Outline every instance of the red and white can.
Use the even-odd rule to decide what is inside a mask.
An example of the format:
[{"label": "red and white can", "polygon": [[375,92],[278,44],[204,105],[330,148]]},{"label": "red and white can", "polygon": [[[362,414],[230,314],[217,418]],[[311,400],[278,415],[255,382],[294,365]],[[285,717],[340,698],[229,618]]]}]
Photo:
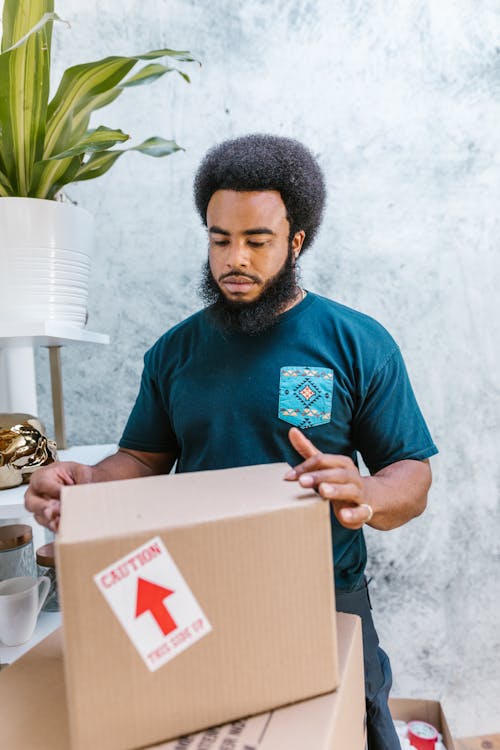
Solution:
[{"label": "red and white can", "polygon": [[408,738],[412,746],[417,750],[434,750],[439,737],[437,730],[432,725],[422,721],[411,721],[408,725]]}]

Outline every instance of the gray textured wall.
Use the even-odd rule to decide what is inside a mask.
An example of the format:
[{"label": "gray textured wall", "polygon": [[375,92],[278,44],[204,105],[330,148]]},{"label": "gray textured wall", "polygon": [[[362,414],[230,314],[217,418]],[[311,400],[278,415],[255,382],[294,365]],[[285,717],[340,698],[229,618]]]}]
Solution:
[{"label": "gray textured wall", "polygon": [[[427,513],[406,527],[390,533],[368,532],[374,605],[381,638],[392,657],[397,695],[442,698],[455,734],[500,730],[500,640],[498,622],[500,612],[499,477],[497,454],[500,438],[498,324],[500,165],[500,3],[489,0],[364,0],[124,0],[120,3],[60,0],[56,10],[72,22],[72,30],[56,28],[54,42],[56,70],[104,55],[166,46],[191,49],[203,62],[202,69],[190,69],[193,81],[189,87],[178,77],[166,77],[148,88],[130,90],[94,123],[122,127],[137,140],[152,134],[175,137],[188,151],[161,161],[128,154],[104,179],[68,190],[72,198],[96,213],[97,229],[88,328],[111,334],[111,345],[70,347],[63,351],[68,430],[71,445],[117,441],[137,391],[143,351],[166,329],[199,307],[195,289],[207,242],[190,200],[192,176],[202,155],[215,141],[251,131],[267,131],[302,138],[318,155],[327,177],[329,204],[321,234],[303,263],[304,286],[373,315],[389,328],[402,347],[418,398],[441,453],[433,462],[434,484]],[[40,414],[51,424],[46,357],[38,354]]]}]

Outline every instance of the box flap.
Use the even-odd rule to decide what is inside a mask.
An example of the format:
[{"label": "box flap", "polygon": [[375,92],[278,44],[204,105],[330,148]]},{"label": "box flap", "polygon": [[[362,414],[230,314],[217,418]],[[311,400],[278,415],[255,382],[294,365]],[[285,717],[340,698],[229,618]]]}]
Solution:
[{"label": "box flap", "polygon": [[297,482],[284,481],[283,477],[289,467],[285,462],[220,470],[165,475],[142,478],[64,487],[61,496],[61,519],[57,541],[60,545],[129,534],[131,529],[137,532],[157,529],[159,525],[171,528],[197,523],[279,510],[301,502],[324,502],[314,491],[301,488]]}]

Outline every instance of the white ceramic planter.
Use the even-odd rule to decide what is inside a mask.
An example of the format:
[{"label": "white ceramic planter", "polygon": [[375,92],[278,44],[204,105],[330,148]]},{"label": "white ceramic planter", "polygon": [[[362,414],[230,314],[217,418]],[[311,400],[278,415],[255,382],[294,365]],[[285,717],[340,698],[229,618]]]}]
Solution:
[{"label": "white ceramic planter", "polygon": [[12,322],[25,321],[56,320],[80,327],[85,326],[87,314],[88,286],[93,238],[93,216],[87,211],[74,205],[42,199],[9,197],[0,199],[0,301],[3,317]]}]

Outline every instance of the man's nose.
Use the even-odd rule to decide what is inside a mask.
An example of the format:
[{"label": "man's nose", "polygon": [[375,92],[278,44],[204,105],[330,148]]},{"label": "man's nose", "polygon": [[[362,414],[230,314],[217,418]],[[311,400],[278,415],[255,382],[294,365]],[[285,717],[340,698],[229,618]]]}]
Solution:
[{"label": "man's nose", "polygon": [[248,266],[249,262],[249,254],[248,249],[244,241],[240,241],[233,239],[227,247],[226,261],[226,265],[231,268],[243,268]]}]

